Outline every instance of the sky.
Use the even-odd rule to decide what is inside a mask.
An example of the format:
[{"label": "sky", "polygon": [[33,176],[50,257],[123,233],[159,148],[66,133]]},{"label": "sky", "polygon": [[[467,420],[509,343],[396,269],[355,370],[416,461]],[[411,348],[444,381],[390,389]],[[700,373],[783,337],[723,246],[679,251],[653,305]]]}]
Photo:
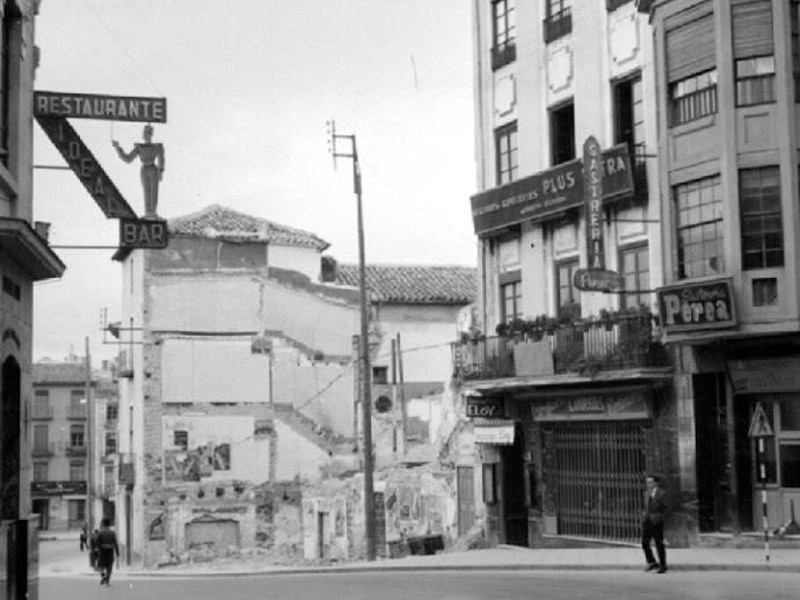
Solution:
[{"label": "sky", "polygon": [[[355,134],[362,171],[367,263],[476,265],[476,252],[468,199],[475,191],[470,15],[470,4],[463,0],[125,0],[43,0],[36,24],[35,44],[41,49],[35,90],[167,98],[168,123],[154,125],[154,140],[165,145],[166,169],[160,186],[158,215],[167,218],[188,214],[214,204],[313,232],[331,244],[327,252],[341,262],[358,262],[356,207],[350,163],[341,159],[336,170],[328,150],[326,121],[334,118],[338,134]],[[72,352],[81,355],[88,335],[94,364],[116,355],[117,349],[101,331],[103,310],[112,323],[121,313],[121,265],[111,260],[113,250],[56,249],[68,268],[62,279],[36,283],[34,295],[34,361],[45,357],[60,360]],[[115,245],[118,240],[118,221],[107,220],[71,171],[36,168],[34,175],[34,219],[51,223],[51,245]],[[138,164],[122,163],[111,146],[114,138],[126,149],[141,140],[143,124],[77,119],[70,122],[138,215],[144,212]],[[34,125],[34,165],[65,166],[63,160],[38,126]]]}]

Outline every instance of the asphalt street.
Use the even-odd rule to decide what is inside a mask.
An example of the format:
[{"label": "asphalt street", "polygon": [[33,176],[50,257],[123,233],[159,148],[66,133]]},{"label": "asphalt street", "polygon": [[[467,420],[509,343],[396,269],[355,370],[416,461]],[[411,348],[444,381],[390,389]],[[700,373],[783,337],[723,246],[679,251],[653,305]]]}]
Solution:
[{"label": "asphalt street", "polygon": [[349,600],[516,600],[618,600],[622,599],[669,600],[752,600],[797,600],[800,594],[800,574],[785,573],[697,572],[672,572],[662,575],[640,572],[495,572],[445,572],[429,573],[397,572],[248,576],[183,579],[173,578],[117,578],[109,589],[98,585],[98,580],[89,577],[45,578],[40,581],[40,600],[83,600],[118,598],[128,600],[278,600],[344,599]]}]

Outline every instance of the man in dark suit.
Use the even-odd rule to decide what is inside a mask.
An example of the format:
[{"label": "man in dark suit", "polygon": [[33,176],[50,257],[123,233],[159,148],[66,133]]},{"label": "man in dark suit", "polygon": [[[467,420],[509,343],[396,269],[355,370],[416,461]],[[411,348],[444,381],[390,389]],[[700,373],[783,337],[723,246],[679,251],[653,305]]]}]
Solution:
[{"label": "man in dark suit", "polygon": [[[648,475],[646,479],[647,490],[644,495],[645,507],[642,524],[642,546],[648,566],[645,571],[657,570],[657,574],[667,572],[666,553],[664,545],[664,521],[667,508],[664,490],[660,486],[660,481],[658,477],[653,475]],[[658,557],[658,563],[654,558],[650,545],[651,539],[655,544]]]}]

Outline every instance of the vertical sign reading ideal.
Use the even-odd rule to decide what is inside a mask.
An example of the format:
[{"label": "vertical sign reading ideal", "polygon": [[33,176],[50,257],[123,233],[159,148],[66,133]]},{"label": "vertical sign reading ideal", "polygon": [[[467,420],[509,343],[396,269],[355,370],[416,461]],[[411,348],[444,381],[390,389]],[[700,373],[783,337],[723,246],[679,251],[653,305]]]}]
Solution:
[{"label": "vertical sign reading ideal", "polygon": [[585,185],[584,189],[587,223],[586,236],[587,244],[588,270],[605,269],[604,258],[602,221],[603,201],[603,176],[602,153],[598,142],[594,136],[589,136],[584,143],[584,157],[583,161]]}]

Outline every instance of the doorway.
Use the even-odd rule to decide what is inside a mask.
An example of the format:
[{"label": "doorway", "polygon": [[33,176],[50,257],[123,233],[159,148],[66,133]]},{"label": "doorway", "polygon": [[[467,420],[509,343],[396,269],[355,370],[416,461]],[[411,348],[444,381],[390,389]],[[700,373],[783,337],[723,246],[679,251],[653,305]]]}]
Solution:
[{"label": "doorway", "polygon": [[12,356],[3,361],[0,385],[0,455],[2,459],[0,463],[0,520],[11,520],[18,519],[20,510],[20,485],[19,480],[20,470],[21,417],[20,394],[20,366]]},{"label": "doorway", "polygon": [[32,500],[32,512],[39,515],[39,531],[47,531],[49,528],[49,499],[36,499],[36,498]]},{"label": "doorway", "polygon": [[467,466],[458,466],[456,471],[457,477],[458,530],[459,535],[464,535],[471,529],[474,523],[475,507],[474,480],[474,468]]},{"label": "doorway", "polygon": [[515,427],[514,444],[502,447],[501,452],[503,475],[503,528],[506,545],[528,546],[528,513],[525,498],[525,480],[526,472],[523,454],[525,446],[522,428],[517,423]]}]

